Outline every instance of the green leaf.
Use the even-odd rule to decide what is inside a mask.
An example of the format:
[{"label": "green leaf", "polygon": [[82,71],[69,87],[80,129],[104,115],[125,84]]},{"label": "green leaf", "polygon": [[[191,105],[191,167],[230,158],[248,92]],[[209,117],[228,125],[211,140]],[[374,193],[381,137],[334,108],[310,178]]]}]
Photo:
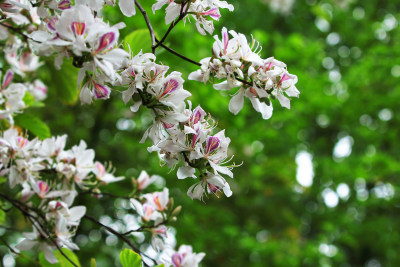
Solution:
[{"label": "green leaf", "polygon": [[72,65],[72,59],[68,60],[64,60],[61,70],[55,69],[53,62],[47,62],[46,65],[50,75],[49,80],[47,83],[49,90],[53,90],[56,91],[58,96],[63,103],[71,105],[75,104],[78,100],[79,92],[77,88],[77,80],[79,69]]},{"label": "green leaf", "polygon": [[2,210],[0,208],[0,222],[1,224],[5,222],[6,220],[6,213]]},{"label": "green leaf", "polygon": [[139,29],[135,31],[134,31],[125,37],[124,41],[129,45],[133,54],[136,54],[143,50],[143,53],[150,52],[151,52],[151,44],[152,46],[151,40],[148,29]]},{"label": "green leaf", "polygon": [[121,263],[123,267],[140,267],[142,266],[141,261],[142,263],[141,256],[132,250],[128,249],[125,249],[120,253],[119,258]]},{"label": "green leaf", "polygon": [[97,264],[95,259],[93,258],[92,258],[90,263],[90,267],[97,267]]},{"label": "green leaf", "polygon": [[43,139],[51,137],[51,133],[49,127],[41,120],[39,118],[26,113],[25,114],[21,114],[15,117],[15,123],[16,125],[28,130],[36,136],[40,138],[41,139]]},{"label": "green leaf", "polygon": [[26,106],[31,106],[35,101],[34,97],[31,93],[27,92],[26,92],[23,98],[23,102],[24,102]]},{"label": "green leaf", "polygon": [[[52,264],[47,261],[44,256],[43,252],[39,254],[39,262],[42,267],[73,267],[69,260],[68,260],[62,255],[60,251],[56,250],[58,251],[53,252],[58,261],[58,263]],[[75,253],[64,248],[62,248],[63,253],[79,267],[81,267],[79,260]]]}]

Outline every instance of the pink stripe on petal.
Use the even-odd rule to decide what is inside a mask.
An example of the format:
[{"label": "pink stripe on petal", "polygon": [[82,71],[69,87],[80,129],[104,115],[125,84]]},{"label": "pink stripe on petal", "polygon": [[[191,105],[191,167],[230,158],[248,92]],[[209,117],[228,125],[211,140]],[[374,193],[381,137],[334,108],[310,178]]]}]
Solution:
[{"label": "pink stripe on petal", "polygon": [[80,36],[84,34],[86,26],[85,23],[81,22],[72,22],[71,27],[72,31],[76,34]]},{"label": "pink stripe on petal", "polygon": [[97,83],[93,81],[92,82],[94,86],[94,90],[95,98],[98,99],[103,99],[108,98],[111,92],[111,90],[107,87],[103,85]]},{"label": "pink stripe on petal", "polygon": [[68,0],[64,0],[62,1],[58,4],[58,8],[61,10],[65,10],[71,8],[71,2]]},{"label": "pink stripe on petal", "polygon": [[104,165],[100,163],[97,163],[96,165],[98,173],[97,175],[100,177],[104,176],[106,172]]},{"label": "pink stripe on petal", "polygon": [[201,15],[205,16],[209,16],[216,20],[218,20],[221,16],[218,8],[213,8],[209,10],[201,13]]},{"label": "pink stripe on petal", "polygon": [[223,34],[224,51],[224,54],[226,54],[228,45],[229,43],[229,37],[228,32],[224,31]]},{"label": "pink stripe on petal", "polygon": [[39,196],[42,198],[45,197],[46,193],[49,191],[49,187],[46,182],[40,181],[38,181],[39,192]]},{"label": "pink stripe on petal", "polygon": [[179,86],[179,82],[178,81],[174,79],[170,79],[167,83],[164,84],[164,90],[160,98],[165,96],[165,95],[173,93]]},{"label": "pink stripe on petal", "polygon": [[278,83],[278,86],[282,84],[282,82],[287,80],[291,79],[285,72]]},{"label": "pink stripe on petal", "polygon": [[182,255],[178,253],[174,253],[172,257],[172,262],[174,266],[175,267],[180,267],[183,260],[183,259]]},{"label": "pink stripe on petal", "polygon": [[99,46],[96,51],[96,53],[102,50],[105,50],[114,43],[115,39],[115,33],[113,32],[109,32],[105,34],[100,38]]},{"label": "pink stripe on petal", "polygon": [[193,110],[190,120],[193,124],[199,123],[198,122],[203,119],[205,114],[204,110],[200,107],[197,107]]},{"label": "pink stripe on petal", "polygon": [[51,18],[53,19],[48,20],[47,25],[50,30],[55,31],[56,31],[55,26],[57,20],[56,17]]},{"label": "pink stripe on petal", "polygon": [[215,151],[219,148],[220,144],[220,141],[218,137],[211,136],[210,138],[209,136],[206,142],[206,153],[207,155]]},{"label": "pink stripe on petal", "polygon": [[163,126],[165,129],[169,129],[175,126],[174,125],[174,124],[163,122],[162,121]]},{"label": "pink stripe on petal", "polygon": [[8,70],[5,75],[3,80],[3,84],[1,89],[3,90],[4,89],[12,82],[14,75],[13,71],[9,70]]}]

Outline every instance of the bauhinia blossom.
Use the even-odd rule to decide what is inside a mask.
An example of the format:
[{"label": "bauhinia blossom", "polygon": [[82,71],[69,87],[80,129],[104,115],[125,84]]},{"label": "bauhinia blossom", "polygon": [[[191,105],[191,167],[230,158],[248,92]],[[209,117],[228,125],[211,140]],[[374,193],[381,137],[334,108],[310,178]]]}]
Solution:
[{"label": "bauhinia blossom", "polygon": [[[256,111],[261,113],[264,119],[270,119],[273,110],[271,100],[277,98],[283,107],[290,108],[290,99],[287,97],[298,97],[300,93],[295,86],[297,82],[297,76],[288,73],[284,63],[273,58],[262,59],[258,54],[259,50],[258,44],[253,52],[253,48],[256,43],[253,39],[253,46],[248,45],[245,35],[230,30],[228,35],[227,28],[223,28],[221,41],[217,36],[213,37],[217,40],[213,43],[213,56],[205,59],[201,60],[201,69],[191,73],[188,79],[200,81],[205,83],[209,82],[213,83],[216,90],[230,90],[239,86],[239,89],[233,96],[229,104],[229,110],[236,115],[242,109],[245,97],[251,101],[253,107]],[[215,83],[215,79],[224,80],[220,83]]]}]

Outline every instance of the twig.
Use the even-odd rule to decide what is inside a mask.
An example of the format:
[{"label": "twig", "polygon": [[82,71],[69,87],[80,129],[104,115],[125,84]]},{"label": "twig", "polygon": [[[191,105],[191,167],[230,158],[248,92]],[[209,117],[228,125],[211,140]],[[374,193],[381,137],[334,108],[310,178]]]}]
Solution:
[{"label": "twig", "polygon": [[124,233],[121,234],[123,235],[128,235],[135,232],[141,232],[145,230],[146,229],[152,229],[164,224],[168,223],[168,221],[166,220],[163,221],[153,226],[141,226],[140,228],[133,230],[128,231]]},{"label": "twig", "polygon": [[84,217],[85,218],[97,224],[102,227],[103,227],[109,232],[119,237],[120,238],[132,248],[136,253],[140,253],[140,251],[137,247],[133,245],[133,243],[122,234],[118,232],[112,228],[108,226],[103,224],[92,216],[86,214]]},{"label": "twig", "polygon": [[173,22],[172,23],[165,34],[164,35],[161,39],[160,41],[157,41],[157,45],[153,48],[156,48],[162,45],[165,40],[174,27],[186,16],[186,13],[183,11],[185,6],[190,1],[187,1],[183,3],[182,2],[181,7],[180,14],[177,20]]},{"label": "twig", "polygon": [[135,0],[135,4],[142,14],[146,22],[147,26],[149,30],[150,35],[152,43],[152,53],[155,54],[155,50],[157,46],[156,47],[155,40],[156,39],[155,36],[154,31],[152,27],[151,23],[146,11],[143,8],[137,0]]},{"label": "twig", "polygon": [[6,28],[7,28],[12,31],[21,35],[25,40],[29,39],[33,40],[32,38],[22,32],[23,28],[16,28],[5,23],[0,22],[0,25]]},{"label": "twig", "polygon": [[89,191],[84,191],[79,193],[79,195],[92,194],[90,195],[101,196],[107,196],[115,198],[130,199],[132,198],[128,196],[121,196],[106,192],[96,192],[88,190]]},{"label": "twig", "polygon": [[[85,218],[97,224],[102,227],[103,227],[109,232],[117,236],[118,237],[131,247],[136,253],[141,254],[145,256],[151,260],[155,263],[156,263],[156,261],[150,257],[140,252],[140,251],[127,237],[110,227],[101,223],[95,218],[89,215],[85,214],[84,217]],[[149,266],[147,264],[143,262],[145,266]]]},{"label": "twig", "polygon": [[[18,201],[11,198],[4,194],[0,193],[0,197],[2,197],[12,204],[15,207],[19,210],[20,210],[23,215],[28,218],[32,225],[34,227],[40,232],[44,232],[56,248],[61,254],[64,258],[68,260],[74,267],[78,267],[62,250],[61,248],[51,235],[50,231],[43,225],[37,217],[28,212],[31,208],[25,205]],[[38,223],[39,227],[36,225]]]},{"label": "twig", "polygon": [[22,254],[13,249],[5,240],[3,237],[0,237],[0,239],[9,250],[13,253],[17,255],[21,256]]},{"label": "twig", "polygon": [[[185,60],[186,61],[187,61],[198,66],[201,66],[201,63],[195,61],[179,53],[172,49],[161,43],[159,43],[161,47],[162,47],[168,51],[169,52]],[[156,40],[158,43],[157,39]]]}]

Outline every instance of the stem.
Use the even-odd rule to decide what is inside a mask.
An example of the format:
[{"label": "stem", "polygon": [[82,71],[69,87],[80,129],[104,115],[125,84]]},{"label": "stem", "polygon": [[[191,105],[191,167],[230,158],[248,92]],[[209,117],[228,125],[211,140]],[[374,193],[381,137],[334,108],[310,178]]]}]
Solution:
[{"label": "stem", "polygon": [[[141,254],[145,256],[151,260],[155,263],[156,263],[156,261],[143,253],[141,253],[139,249],[126,237],[122,234],[118,232],[112,228],[103,224],[100,222],[95,218],[89,215],[85,214],[83,218],[85,218],[104,228],[109,232],[115,235],[125,242],[125,243],[133,249],[136,253]],[[149,266],[147,264],[143,262],[145,266]]]},{"label": "stem", "polygon": [[[35,227],[39,232],[39,233],[47,235],[47,236],[63,257],[69,261],[74,267],[78,267],[62,250],[61,248],[51,235],[51,233],[43,223],[35,216],[28,212],[33,209],[16,200],[12,199],[6,195],[2,193],[0,193],[0,197],[4,198],[19,210],[20,210],[23,215],[28,218],[34,228]],[[38,215],[43,218],[45,217]]]},{"label": "stem", "polygon": [[34,40],[31,38],[27,35],[22,32],[23,28],[17,28],[9,25],[5,23],[0,22],[0,25],[6,28],[7,28],[15,33],[20,34],[25,40],[29,39]]},{"label": "stem", "polygon": [[159,42],[157,40],[157,45],[153,48],[156,48],[161,45],[162,45],[165,40],[174,27],[186,16],[186,14],[183,10],[185,6],[189,1],[182,3],[181,6],[180,14],[177,20],[172,23],[165,34],[164,35]]},{"label": "stem", "polygon": [[141,232],[146,229],[150,229],[155,228],[161,225],[168,223],[168,221],[166,220],[163,221],[153,226],[141,226],[140,228],[133,230],[128,231],[124,233],[121,234],[124,235],[129,235],[130,233],[137,232]]},{"label": "stem", "polygon": [[[163,44],[159,42],[157,43],[161,44],[159,45],[168,51],[169,52],[183,59],[184,60],[189,62],[195,65],[200,66],[201,66],[201,63],[195,61],[179,53]],[[157,39],[156,40],[157,42]]]},{"label": "stem", "polygon": [[142,14],[146,22],[147,26],[149,30],[150,35],[152,43],[152,53],[155,54],[156,47],[158,47],[155,44],[155,36],[154,31],[149,18],[146,11],[143,8],[137,0],[135,0],[135,4],[139,10]]}]

